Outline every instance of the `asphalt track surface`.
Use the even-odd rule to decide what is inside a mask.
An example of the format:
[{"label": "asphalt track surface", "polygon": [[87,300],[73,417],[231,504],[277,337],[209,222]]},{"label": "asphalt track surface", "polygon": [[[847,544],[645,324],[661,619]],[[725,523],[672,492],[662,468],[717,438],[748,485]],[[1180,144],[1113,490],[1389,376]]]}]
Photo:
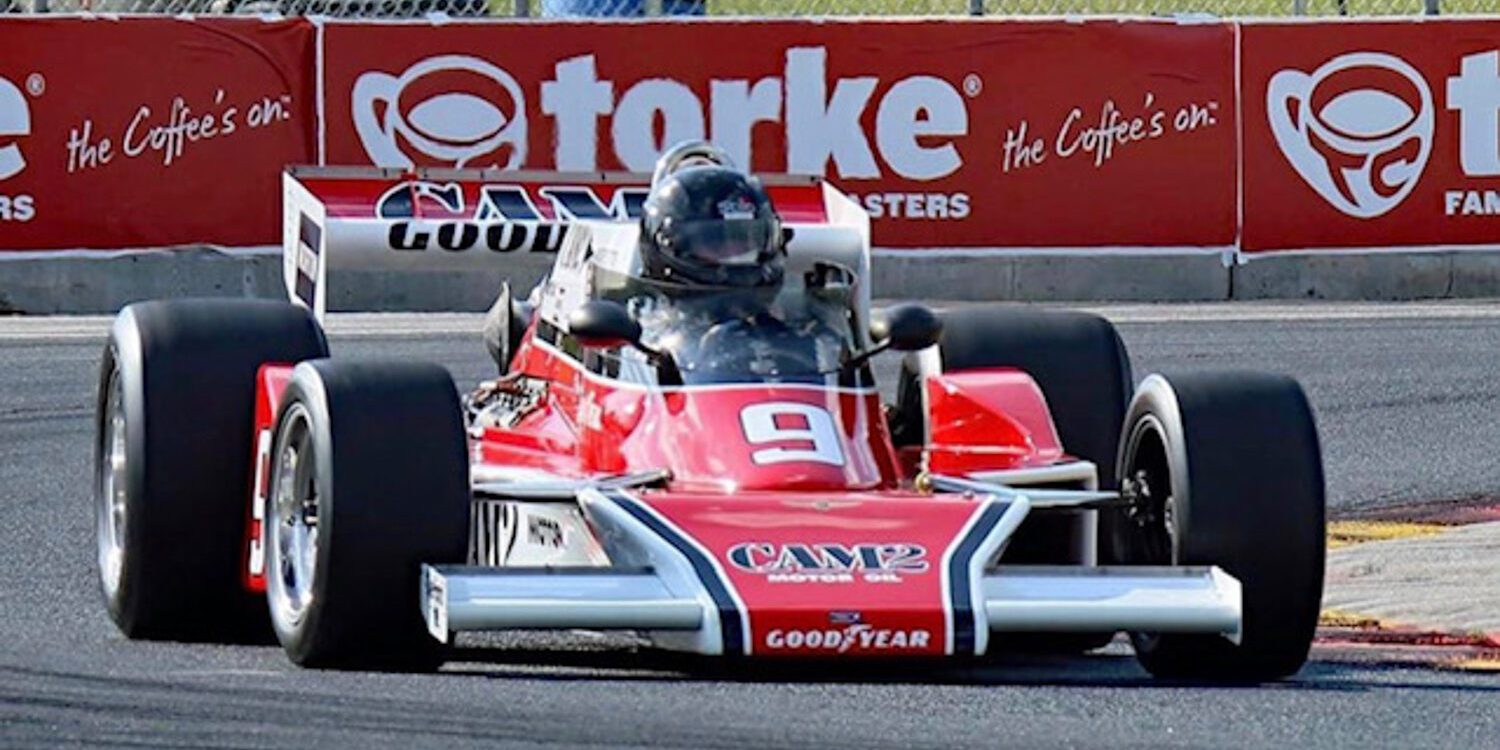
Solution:
[{"label": "asphalt track surface", "polygon": [[[93,391],[105,320],[0,320],[0,747],[444,747],[486,746],[813,747],[1500,747],[1500,677],[1446,671],[1392,661],[1379,654],[1324,651],[1293,681],[1254,688],[1155,683],[1136,666],[1123,645],[1084,659],[1010,658],[987,664],[774,670],[758,664],[722,668],[632,649],[626,640],[551,635],[486,639],[440,675],[311,672],[293,668],[276,647],[126,642],[106,618],[95,584],[90,494]],[[1446,305],[1112,307],[1102,310],[1117,321],[1140,374],[1217,367],[1251,367],[1292,373],[1304,382],[1320,420],[1334,516],[1389,504],[1488,497],[1500,487],[1500,309],[1481,303]],[[469,316],[355,316],[332,324],[335,357],[419,357],[445,363],[463,386],[491,372]]]}]

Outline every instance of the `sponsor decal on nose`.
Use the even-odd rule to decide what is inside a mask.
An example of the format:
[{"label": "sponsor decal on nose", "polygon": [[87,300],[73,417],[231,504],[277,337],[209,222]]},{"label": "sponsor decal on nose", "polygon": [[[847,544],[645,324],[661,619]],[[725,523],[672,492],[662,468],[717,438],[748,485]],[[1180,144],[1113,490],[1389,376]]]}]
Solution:
[{"label": "sponsor decal on nose", "polygon": [[744,572],[763,575],[768,583],[839,584],[861,581],[869,583],[900,583],[905,576],[925,574],[930,567],[924,546],[907,543],[873,543],[850,545],[831,543],[812,544],[798,543],[773,544],[766,542],[747,542],[734,545],[725,555],[733,567]]},{"label": "sponsor decal on nose", "polygon": [[776,650],[820,652],[841,654],[859,651],[892,651],[925,650],[931,645],[931,632],[925,629],[878,628],[868,624],[853,624],[840,628],[832,627],[824,629],[774,629],[767,631],[763,644],[766,649]]}]

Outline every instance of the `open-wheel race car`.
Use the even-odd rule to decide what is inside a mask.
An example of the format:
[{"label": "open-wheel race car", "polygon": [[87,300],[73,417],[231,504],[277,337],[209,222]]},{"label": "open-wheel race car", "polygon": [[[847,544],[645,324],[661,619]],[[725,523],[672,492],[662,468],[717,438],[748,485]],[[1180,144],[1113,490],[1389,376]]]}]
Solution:
[{"label": "open-wheel race car", "polygon": [[[1088,650],[1127,630],[1141,663],[1154,675],[1233,681],[1284,678],[1305,663],[1318,616],[1324,558],[1323,479],[1316,427],[1301,388],[1289,378],[1249,373],[1150,375],[1133,390],[1129,356],[1111,324],[1094,315],[985,304],[936,313],[916,304],[871,310],[869,220],[850,198],[815,178],[747,177],[706,144],[688,144],[665,155],[646,189],[642,176],[294,170],[287,175],[286,281],[292,301],[157,301],[127,306],[113,323],[99,380],[96,493],[99,576],[110,615],[127,637],[227,641],[272,631],[295,663],[317,667],[426,669],[452,657],[453,634],[487,629],[635,630],[661,648],[733,658],[964,657],[1028,646]],[[330,269],[436,262],[504,263],[506,252],[556,252],[551,273],[524,302],[502,291],[483,332],[500,373],[461,399],[446,369],[428,363],[331,359],[321,323]],[[886,349],[904,352],[894,404],[884,404],[872,379],[871,357]]]}]

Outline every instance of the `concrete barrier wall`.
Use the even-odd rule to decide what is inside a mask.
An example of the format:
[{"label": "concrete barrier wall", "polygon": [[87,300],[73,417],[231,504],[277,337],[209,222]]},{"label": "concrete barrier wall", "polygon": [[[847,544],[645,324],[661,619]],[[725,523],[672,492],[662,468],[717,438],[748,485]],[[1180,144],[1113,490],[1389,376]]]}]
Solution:
[{"label": "concrete barrier wall", "polygon": [[[1353,252],[1309,254],[1289,253],[1253,257],[1242,265],[1226,266],[1219,253],[1191,253],[1114,256],[1067,254],[1005,254],[923,257],[918,253],[876,256],[873,265],[873,290],[875,297],[926,300],[1010,300],[1048,302],[1270,300],[1393,300],[1500,297],[1500,252],[1440,251],[1426,252]],[[0,313],[51,314],[112,313],[131,301],[171,297],[285,297],[279,255],[226,254],[203,248],[126,254],[119,257],[75,256],[0,260]],[[501,281],[508,278],[517,289],[527,290],[550,268],[550,256],[513,256],[491,273],[334,271],[329,280],[330,309],[380,311],[482,311],[491,304]]]}]

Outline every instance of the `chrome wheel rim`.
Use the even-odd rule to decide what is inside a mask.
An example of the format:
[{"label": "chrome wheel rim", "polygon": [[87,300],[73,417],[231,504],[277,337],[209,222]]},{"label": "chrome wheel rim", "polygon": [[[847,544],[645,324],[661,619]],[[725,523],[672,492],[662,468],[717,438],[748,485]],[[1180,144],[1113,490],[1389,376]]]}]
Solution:
[{"label": "chrome wheel rim", "polygon": [[99,486],[96,490],[96,528],[98,563],[102,585],[107,596],[112,599],[118,595],[123,569],[128,518],[126,432],[123,382],[118,369],[112,369],[106,391],[105,414],[101,439],[101,463],[98,475]]},{"label": "chrome wheel rim", "polygon": [[301,624],[314,600],[314,584],[317,572],[319,488],[315,479],[316,460],[308,411],[302,404],[293,404],[286,413],[276,444],[278,448],[273,464],[272,491],[267,510],[268,551],[267,588],[273,617],[280,631],[291,632]]}]

